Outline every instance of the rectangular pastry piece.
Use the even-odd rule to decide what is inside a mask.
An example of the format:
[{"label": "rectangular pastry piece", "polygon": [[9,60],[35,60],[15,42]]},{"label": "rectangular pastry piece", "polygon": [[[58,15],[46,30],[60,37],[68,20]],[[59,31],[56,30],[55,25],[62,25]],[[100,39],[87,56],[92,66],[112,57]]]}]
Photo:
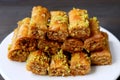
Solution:
[{"label": "rectangular pastry piece", "polygon": [[36,50],[37,44],[37,40],[33,38],[28,36],[29,28],[30,18],[24,18],[24,19],[18,22],[18,27],[16,28],[18,28],[16,33],[13,33],[16,35],[12,36],[16,38],[14,38],[14,42],[16,46],[20,46],[23,50],[27,51],[31,51]]},{"label": "rectangular pastry piece", "polygon": [[30,52],[26,52],[21,49],[13,49],[15,50],[11,50],[8,55],[8,58],[13,61],[24,62],[27,60],[29,53]]},{"label": "rectangular pastry piece", "polygon": [[59,51],[61,47],[61,43],[54,41],[49,41],[48,46],[48,50],[50,54],[55,54]]},{"label": "rectangular pastry piece", "polygon": [[41,40],[43,39],[39,40],[38,41],[38,49],[39,49],[45,52],[47,51],[49,47],[48,48],[49,44],[49,41],[45,39]]},{"label": "rectangular pastry piece", "polygon": [[105,49],[101,51],[99,51],[91,52],[91,57],[90,55],[91,59],[91,63],[94,65],[106,65],[111,64],[112,60],[110,50],[109,49]]},{"label": "rectangular pastry piece", "polygon": [[29,52],[23,51],[21,47],[18,45],[16,45],[16,39],[18,31],[18,29],[17,27],[14,31],[14,34],[12,38],[12,42],[9,46],[8,44],[8,58],[11,60],[21,62],[27,61],[26,60],[29,54]]},{"label": "rectangular pastry piece", "polygon": [[103,34],[107,37],[106,39],[106,43],[107,43],[104,49],[100,51],[95,51],[90,53],[91,55],[90,54],[91,62],[93,65],[107,65],[112,63],[112,57],[109,46],[108,37],[106,33]]},{"label": "rectangular pastry piece", "polygon": [[90,35],[90,30],[89,26],[88,15],[87,10],[79,9],[77,9],[73,8],[69,13],[69,22],[70,24],[68,28],[70,36],[76,38],[85,40],[83,39],[85,39],[89,37]]},{"label": "rectangular pastry piece", "polygon": [[101,33],[98,33],[89,38],[84,41],[84,47],[87,52],[95,51],[99,51],[104,49],[105,48],[107,43],[106,40],[108,38],[105,34],[104,32],[99,32]]},{"label": "rectangular pastry piece", "polygon": [[91,32],[91,36],[95,35],[100,33],[100,29],[99,22],[97,18],[98,17],[92,17],[94,18],[90,18],[89,21],[89,25]]},{"label": "rectangular pastry piece", "polygon": [[14,30],[14,34],[12,38],[12,42],[9,48],[8,53],[8,58],[15,61],[20,61],[21,62],[26,61],[27,58],[29,54],[29,51],[31,51],[35,50],[37,45],[36,40],[32,39],[33,38],[28,37],[28,30],[30,18],[24,18],[24,19],[18,22],[18,27]]},{"label": "rectangular pastry piece", "polygon": [[70,75],[70,70],[68,65],[67,58],[63,53],[61,49],[58,53],[52,56],[49,70],[49,75],[52,76],[66,76]]},{"label": "rectangular pastry piece", "polygon": [[83,47],[84,45],[82,41],[77,39],[70,38],[66,40],[65,41],[62,45],[61,48],[65,51],[72,53],[80,51],[84,50],[83,49]]},{"label": "rectangular pastry piece", "polygon": [[62,11],[51,11],[51,20],[49,25],[49,29],[47,35],[50,40],[54,40],[57,41],[62,42],[67,38],[68,34],[68,15],[67,17],[66,12]]},{"label": "rectangular pastry piece", "polygon": [[52,54],[56,54],[61,47],[61,43],[55,41],[47,40],[38,40],[38,47],[39,49],[44,51],[45,52]]},{"label": "rectangular pastry piece", "polygon": [[82,52],[75,52],[77,53],[72,53],[71,58],[70,65],[71,75],[83,75],[88,74],[91,70],[91,63],[90,58],[87,56],[88,55]]},{"label": "rectangular pastry piece", "polygon": [[47,55],[46,57],[46,54],[40,50],[35,51],[31,52],[27,60],[26,66],[27,70],[32,72],[33,73],[40,75],[46,75],[47,73],[48,68],[49,70],[49,63],[50,59],[49,59]]},{"label": "rectangular pastry piece", "polygon": [[47,28],[48,20],[50,16],[50,14],[48,10],[47,9],[47,8],[40,6],[35,6],[34,8],[33,6],[32,12],[30,24],[30,26],[29,30],[30,28],[29,32],[29,36],[33,37],[37,39],[45,39]]}]

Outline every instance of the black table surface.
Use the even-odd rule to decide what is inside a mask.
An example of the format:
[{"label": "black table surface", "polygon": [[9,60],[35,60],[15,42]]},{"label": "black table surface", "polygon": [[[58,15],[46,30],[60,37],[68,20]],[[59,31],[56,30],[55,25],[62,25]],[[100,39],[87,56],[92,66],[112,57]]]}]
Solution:
[{"label": "black table surface", "polygon": [[[0,0],[0,41],[1,43],[3,39],[17,27],[17,22],[25,17],[30,17],[31,13],[31,10],[33,6],[40,5],[47,7],[50,10],[63,10],[68,12],[68,11],[74,7],[85,9],[87,9],[90,16],[90,17],[97,16],[100,22],[100,25],[111,32],[112,33],[120,40],[120,31],[119,33],[120,25],[120,0]],[[5,80],[1,77],[3,76],[0,76],[0,80]]]}]

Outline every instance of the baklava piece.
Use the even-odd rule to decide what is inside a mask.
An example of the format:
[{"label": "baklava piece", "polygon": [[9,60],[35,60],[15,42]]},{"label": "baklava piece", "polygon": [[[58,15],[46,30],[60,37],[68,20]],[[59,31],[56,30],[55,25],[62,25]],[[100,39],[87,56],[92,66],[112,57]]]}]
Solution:
[{"label": "baklava piece", "polygon": [[88,15],[87,10],[73,8],[69,13],[69,23],[70,23],[68,28],[70,36],[74,38],[82,39],[83,40],[89,37],[90,35],[90,30],[89,26]]},{"label": "baklava piece", "polygon": [[61,47],[63,50],[68,52],[72,53],[80,51],[84,50],[83,49],[84,44],[83,43],[81,40],[71,38],[66,40],[65,41]]},{"label": "baklava piece", "polygon": [[26,61],[29,55],[29,52],[23,50],[19,47],[12,44],[12,45],[9,46],[8,54],[8,58],[13,61],[24,62]]},{"label": "baklava piece", "polygon": [[46,75],[47,73],[48,68],[49,70],[49,63],[50,59],[47,57],[45,53],[40,50],[32,52],[31,52],[27,60],[26,66],[27,70],[32,72],[33,73],[40,75]]},{"label": "baklava piece", "polygon": [[38,47],[39,49],[44,51],[45,52],[49,53],[50,54],[56,54],[61,47],[61,43],[55,41],[47,40],[39,40],[38,43]]},{"label": "baklava piece", "polygon": [[80,52],[75,52],[77,53],[72,53],[71,58],[70,65],[71,75],[83,75],[88,74],[91,70],[91,63],[90,59],[87,55],[86,53]]},{"label": "baklava piece", "polygon": [[36,50],[37,45],[37,41],[38,40],[34,39],[33,38],[28,36],[29,26],[30,18],[24,18],[24,19],[18,22],[18,26],[16,32],[15,30],[13,38],[12,41],[13,39],[12,44],[13,44],[20,47],[25,51],[31,51]]},{"label": "baklava piece", "polygon": [[52,76],[66,76],[70,75],[70,71],[67,60],[67,57],[64,55],[62,50],[60,50],[57,54],[53,55],[51,61],[49,71],[49,75]]},{"label": "baklava piece", "polygon": [[107,36],[103,34],[105,33],[103,32],[101,32],[89,38],[84,41],[84,47],[87,52],[95,51],[99,51],[104,49],[106,47],[107,41],[106,43]]},{"label": "baklava piece", "polygon": [[28,37],[28,30],[30,18],[24,18],[24,19],[18,22],[18,26],[14,31],[14,36],[13,34],[11,45],[8,51],[8,58],[14,61],[18,61],[21,62],[26,61],[27,58],[29,54],[29,50],[30,51],[36,50],[37,44],[36,40],[32,39],[33,38]]},{"label": "baklava piece", "polygon": [[49,26],[48,32],[47,35],[50,40],[54,40],[59,42],[63,42],[68,36],[68,15],[67,17],[66,12],[62,11],[51,11],[51,20]]},{"label": "baklava piece", "polygon": [[94,65],[107,65],[112,63],[112,57],[109,46],[108,37],[107,33],[104,32],[105,33],[103,33],[105,37],[106,35],[106,43],[107,43],[104,49],[100,51],[94,51],[89,54],[91,54],[90,59],[91,57],[91,63]]},{"label": "baklava piece", "polygon": [[34,8],[33,6],[32,12],[30,24],[29,32],[29,36],[32,37],[36,38],[37,39],[45,39],[46,34],[47,30],[48,19],[50,18],[50,14],[48,10],[47,9],[47,8],[40,6],[35,6]]}]

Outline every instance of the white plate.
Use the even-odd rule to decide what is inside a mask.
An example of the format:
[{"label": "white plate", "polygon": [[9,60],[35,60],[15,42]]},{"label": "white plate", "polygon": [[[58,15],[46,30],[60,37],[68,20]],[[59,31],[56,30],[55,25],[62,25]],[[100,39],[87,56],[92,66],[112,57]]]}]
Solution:
[{"label": "white plate", "polygon": [[100,66],[92,66],[92,71],[88,74],[84,76],[77,76],[61,77],[55,77],[43,76],[32,74],[31,72],[27,71],[25,67],[25,63],[23,63],[11,61],[7,58],[7,48],[9,43],[11,43],[11,39],[13,35],[13,32],[6,37],[3,41],[0,46],[0,71],[1,75],[6,79],[4,80],[113,80],[117,79],[117,78],[120,74],[120,43],[118,39],[111,33],[105,29],[103,28],[101,28],[101,31],[107,32],[109,36],[109,42],[112,55],[112,65]]}]

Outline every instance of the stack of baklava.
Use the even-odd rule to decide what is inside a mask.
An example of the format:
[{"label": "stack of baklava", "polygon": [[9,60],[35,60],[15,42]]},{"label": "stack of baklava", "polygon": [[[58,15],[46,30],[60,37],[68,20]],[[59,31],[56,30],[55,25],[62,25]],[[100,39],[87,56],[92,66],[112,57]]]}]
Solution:
[{"label": "stack of baklava", "polygon": [[80,75],[84,75],[90,73],[91,69],[91,65],[106,65],[111,64],[112,60],[112,59],[109,47],[108,37],[107,33],[100,31],[99,22],[96,17],[90,18],[89,17],[87,11],[88,10],[72,8],[74,9],[69,11],[68,16],[65,11],[48,11],[47,8],[40,6],[35,6],[34,8],[33,6],[31,18],[25,18],[22,20],[18,22],[18,26],[14,31],[14,33],[11,44],[9,45],[8,52],[8,58],[11,60],[15,61],[24,62],[26,61],[26,69],[36,74],[42,75],[59,76]]}]

